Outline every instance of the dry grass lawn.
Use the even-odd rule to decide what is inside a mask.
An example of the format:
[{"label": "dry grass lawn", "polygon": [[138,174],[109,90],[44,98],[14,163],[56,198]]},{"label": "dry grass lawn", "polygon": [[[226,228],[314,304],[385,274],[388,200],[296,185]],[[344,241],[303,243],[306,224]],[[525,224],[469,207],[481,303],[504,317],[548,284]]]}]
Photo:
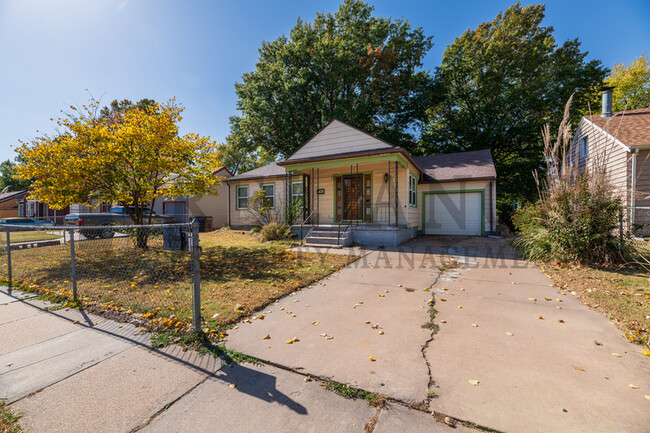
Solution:
[{"label": "dry grass lawn", "polygon": [[[10,239],[11,243],[31,242],[45,240],[61,239],[64,236],[61,234],[52,234],[45,231],[27,231],[23,232],[10,232]],[[3,232],[0,236],[0,245],[6,245],[6,236]]]},{"label": "dry grass lawn", "polygon": [[604,268],[572,267],[546,264],[545,269],[557,280],[561,287],[568,291],[575,291],[587,306],[600,312],[621,328],[626,338],[650,348],[650,277],[645,269],[629,267],[608,269]]},{"label": "dry grass lawn", "polygon": [[[201,234],[201,292],[202,314],[211,329],[218,328],[244,317],[283,296],[322,278],[356,260],[355,256],[297,253],[288,250],[292,242],[263,242],[258,234],[226,230]],[[161,237],[149,239],[149,249],[145,251],[136,247],[132,238],[117,236],[111,239],[101,239],[76,242],[76,263],[78,292],[83,304],[91,304],[96,308],[131,314],[145,313],[147,317],[164,326],[179,325],[192,319],[192,258],[190,253],[163,249]],[[71,295],[70,258],[70,245],[59,245],[12,251],[13,284],[19,288],[38,292],[54,297],[69,299]],[[1,269],[6,277],[8,265],[4,262]]]}]

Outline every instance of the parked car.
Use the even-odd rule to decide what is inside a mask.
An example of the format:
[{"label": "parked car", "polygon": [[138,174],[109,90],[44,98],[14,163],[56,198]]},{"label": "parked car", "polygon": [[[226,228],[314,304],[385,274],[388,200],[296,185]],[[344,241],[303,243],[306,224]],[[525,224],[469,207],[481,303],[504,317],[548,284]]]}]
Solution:
[{"label": "parked car", "polygon": [[[84,237],[91,239],[98,238],[112,238],[115,234],[115,230],[107,226],[120,226],[133,225],[133,222],[125,207],[121,206],[114,206],[106,213],[75,213],[66,215],[64,221],[64,225],[97,227],[106,226],[106,229],[99,229],[79,230]],[[159,215],[149,209],[143,209],[146,223],[151,215],[151,224],[166,224],[177,223],[173,217],[164,215]],[[130,207],[131,211],[134,212],[134,207]]]},{"label": "parked car", "polygon": [[10,218],[0,219],[0,224],[14,225],[27,226],[54,226],[54,223],[50,221],[45,221],[32,218],[16,217],[12,217]]}]

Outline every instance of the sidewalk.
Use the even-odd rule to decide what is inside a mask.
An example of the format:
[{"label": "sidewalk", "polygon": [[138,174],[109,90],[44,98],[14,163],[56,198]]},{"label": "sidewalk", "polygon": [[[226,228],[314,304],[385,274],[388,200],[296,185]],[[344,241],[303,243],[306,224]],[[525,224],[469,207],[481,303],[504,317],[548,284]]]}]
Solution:
[{"label": "sidewalk", "polygon": [[324,389],[318,382],[305,380],[304,376],[273,367],[238,363],[225,367],[219,359],[173,346],[160,350],[151,349],[148,335],[132,325],[119,323],[73,309],[47,310],[54,306],[14,291],[10,296],[3,287],[0,291],[0,399],[6,400],[13,411],[22,414],[20,425],[31,433],[59,431],[73,432],[194,431],[257,431],[262,425],[266,431],[289,432],[430,432],[471,431],[462,427],[451,429],[427,414],[389,403],[382,409],[374,408],[362,400],[349,400]]}]

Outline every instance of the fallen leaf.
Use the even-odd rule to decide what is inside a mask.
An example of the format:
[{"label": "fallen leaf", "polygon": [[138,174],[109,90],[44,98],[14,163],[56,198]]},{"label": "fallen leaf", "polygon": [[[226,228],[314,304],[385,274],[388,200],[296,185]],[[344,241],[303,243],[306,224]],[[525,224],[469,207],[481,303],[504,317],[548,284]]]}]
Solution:
[{"label": "fallen leaf", "polygon": [[317,321],[314,321],[313,320],[312,325],[316,325],[320,322]]},{"label": "fallen leaf", "polygon": [[232,383],[234,384],[230,384],[229,387],[230,389],[234,389],[236,388],[236,384]]},{"label": "fallen leaf", "polygon": [[459,289],[462,291],[463,291],[467,290],[464,288]]},{"label": "fallen leaf", "polygon": [[505,334],[509,336],[514,336],[514,334],[510,332],[506,332]]},{"label": "fallen leaf", "polygon": [[6,364],[6,367],[10,367],[15,363],[12,362],[10,362]]},{"label": "fallen leaf", "polygon": [[257,316],[257,319],[262,320],[265,318],[265,315],[261,315]]},{"label": "fallen leaf", "polygon": [[540,320],[543,320],[543,316],[539,315],[537,318]]},{"label": "fallen leaf", "polygon": [[598,346],[602,346],[602,343],[598,342],[599,341],[594,340],[594,344]]},{"label": "fallen leaf", "polygon": [[639,389],[639,387],[633,384],[629,384],[628,386],[633,389]]},{"label": "fallen leaf", "polygon": [[551,301],[553,299],[549,297],[545,297],[546,302],[547,301]]},{"label": "fallen leaf", "polygon": [[535,298],[527,298],[531,301],[537,301],[537,299]]},{"label": "fallen leaf", "polygon": [[573,368],[579,371],[584,371],[582,372],[586,371],[582,368],[578,366],[576,366],[574,364]]},{"label": "fallen leaf", "polygon": [[382,294],[378,294],[379,297],[384,297],[386,296]]},{"label": "fallen leaf", "polygon": [[372,322],[368,321],[365,321],[364,324],[369,324]]},{"label": "fallen leaf", "polygon": [[269,334],[268,334],[264,336],[263,339],[266,340],[271,338]]},{"label": "fallen leaf", "polygon": [[611,355],[616,357],[620,357],[619,358],[623,356],[617,353],[612,353]]},{"label": "fallen leaf", "polygon": [[447,299],[443,298],[438,299],[443,302],[446,302],[446,300]]},{"label": "fallen leaf", "polygon": [[79,324],[80,322],[81,321],[77,320],[72,323],[74,324]]},{"label": "fallen leaf", "polygon": [[460,308],[458,309],[462,308],[462,305],[458,305],[457,308]]},{"label": "fallen leaf", "polygon": [[440,323],[447,323],[447,321],[445,320],[441,320]]},{"label": "fallen leaf", "polygon": [[430,289],[429,287],[426,287],[422,290],[427,291],[431,290]]},{"label": "fallen leaf", "polygon": [[644,398],[648,400],[650,400],[650,395],[644,395]]},{"label": "fallen leaf", "polygon": [[469,383],[474,386],[478,386],[479,385],[479,381],[477,380],[468,380]]},{"label": "fallen leaf", "polygon": [[559,319],[558,322],[560,323],[564,323],[566,322],[562,319]]},{"label": "fallen leaf", "polygon": [[384,331],[382,329],[380,332],[379,330],[379,335],[384,335]]},{"label": "fallen leaf", "polygon": [[304,382],[310,382],[311,380],[312,379],[308,377],[304,377]]},{"label": "fallen leaf", "polygon": [[375,360],[373,356],[369,356],[369,361],[374,362]]},{"label": "fallen leaf", "polygon": [[478,324],[474,324],[473,322],[472,326],[474,327],[478,327]]},{"label": "fallen leaf", "polygon": [[287,340],[284,342],[287,344],[293,344],[293,340],[291,339]]},{"label": "fallen leaf", "polygon": [[332,336],[328,334],[325,334],[323,335],[325,339],[333,339],[333,337]]},{"label": "fallen leaf", "polygon": [[446,416],[444,419],[445,424],[446,424],[451,427],[455,427],[457,423],[458,422],[454,419],[450,417]]},{"label": "fallen leaf", "polygon": [[642,353],[641,354],[645,355],[646,356],[650,356],[650,350],[644,350],[640,352]]},{"label": "fallen leaf", "polygon": [[212,319],[214,319],[218,317],[219,315],[219,313],[215,313],[212,317]]}]

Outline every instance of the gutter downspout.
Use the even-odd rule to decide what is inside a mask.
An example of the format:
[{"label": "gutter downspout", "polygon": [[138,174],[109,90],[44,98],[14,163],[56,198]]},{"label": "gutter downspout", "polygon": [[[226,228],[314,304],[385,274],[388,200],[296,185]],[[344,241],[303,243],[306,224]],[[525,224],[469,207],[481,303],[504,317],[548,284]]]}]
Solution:
[{"label": "gutter downspout", "polygon": [[632,154],[632,168],[631,191],[631,196],[630,205],[631,209],[630,218],[630,230],[632,230],[635,223],[635,217],[636,195],[636,186],[637,164],[637,157],[639,150],[638,147]]},{"label": "gutter downspout", "polygon": [[492,232],[496,231],[494,229],[494,219],[493,208],[494,210],[493,203],[493,181],[490,181],[489,186],[489,191],[490,211],[490,231]]},{"label": "gutter downspout", "polygon": [[230,202],[230,183],[227,183],[228,187],[228,191],[227,210],[227,224],[229,228],[231,225],[231,221]]}]

